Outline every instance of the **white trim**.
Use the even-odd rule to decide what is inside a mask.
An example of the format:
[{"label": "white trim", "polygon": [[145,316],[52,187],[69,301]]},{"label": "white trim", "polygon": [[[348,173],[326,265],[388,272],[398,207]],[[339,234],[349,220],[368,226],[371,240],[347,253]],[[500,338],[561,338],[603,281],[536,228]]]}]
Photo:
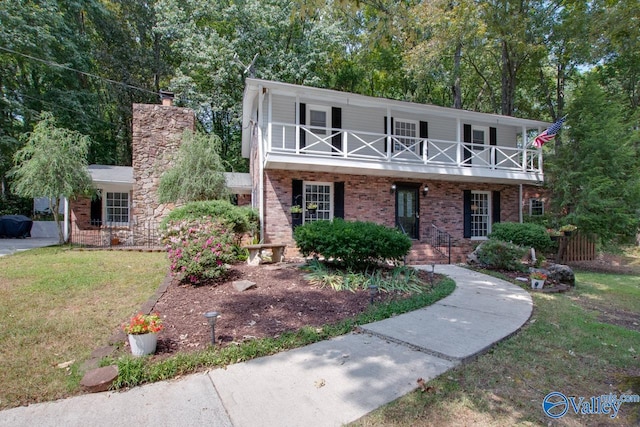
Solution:
[{"label": "white trim", "polygon": [[307,212],[306,203],[307,185],[328,186],[329,188],[329,220],[332,220],[334,217],[334,182],[309,181],[303,181],[302,189],[303,209],[303,216],[302,214],[303,224],[306,220],[306,210]]},{"label": "white trim", "polygon": [[[486,195],[487,208],[486,219],[487,236],[471,236],[471,240],[485,240],[492,230],[492,221],[491,223],[492,215],[492,195],[490,191],[481,191],[471,190],[472,200],[474,195]],[[471,214],[472,219],[471,224],[471,233],[473,233],[473,210]],[[472,204],[473,206],[473,199]]]},{"label": "white trim", "polygon": [[[317,134],[324,135],[330,135],[332,126],[331,119],[331,107],[327,106],[320,105],[314,104],[306,104],[306,115],[305,126],[309,128],[312,133],[317,133],[313,130],[322,130],[322,133],[318,132]],[[318,112],[323,112],[325,115],[325,122],[324,126],[312,125],[311,120],[311,115],[313,111]]]},{"label": "white trim", "polygon": [[[537,197],[533,197],[529,198],[529,216],[540,216],[544,215],[544,204],[543,200]],[[534,215],[533,212],[533,202],[535,201],[540,202],[542,211],[541,214],[538,214]]]}]

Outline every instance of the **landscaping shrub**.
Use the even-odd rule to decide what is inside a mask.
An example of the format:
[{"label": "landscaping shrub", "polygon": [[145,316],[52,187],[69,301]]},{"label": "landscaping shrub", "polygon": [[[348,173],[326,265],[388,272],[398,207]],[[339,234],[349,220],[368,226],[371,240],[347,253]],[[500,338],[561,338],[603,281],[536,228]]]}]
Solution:
[{"label": "landscaping shrub", "polygon": [[508,242],[492,238],[480,244],[476,251],[480,263],[492,268],[516,271],[526,271],[527,269],[521,261],[528,249]]},{"label": "landscaping shrub", "polygon": [[258,215],[255,210],[248,206],[238,207],[225,200],[213,200],[207,201],[192,202],[173,210],[163,221],[160,229],[165,230],[169,221],[193,220],[205,217],[212,217],[224,221],[236,235],[241,235],[245,233],[254,233],[258,230],[259,224]]},{"label": "landscaping shrub", "polygon": [[173,275],[183,275],[183,279],[194,285],[200,285],[203,279],[217,279],[227,272],[227,263],[234,261],[234,253],[233,236],[225,223],[209,217],[200,219],[172,221],[168,222],[161,241],[166,245],[170,262],[170,269]]},{"label": "landscaping shrub", "polygon": [[512,243],[516,245],[523,246],[527,248],[534,247],[536,251],[545,252],[551,249],[553,244],[546,229],[542,225],[531,223],[502,222],[493,224],[492,228],[492,232],[488,237]]},{"label": "landscaping shrub", "polygon": [[401,261],[411,247],[411,240],[398,230],[369,222],[357,222],[345,221],[338,218],[331,221],[317,221],[305,224],[296,228],[294,234],[296,244],[304,256],[315,254],[343,263],[347,268],[360,269],[372,264],[387,260],[394,261]]}]

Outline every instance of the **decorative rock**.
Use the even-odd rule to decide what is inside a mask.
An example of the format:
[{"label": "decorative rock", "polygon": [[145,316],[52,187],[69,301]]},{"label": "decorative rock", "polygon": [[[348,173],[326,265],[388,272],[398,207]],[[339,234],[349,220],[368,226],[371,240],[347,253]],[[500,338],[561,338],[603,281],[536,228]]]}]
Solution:
[{"label": "decorative rock", "polygon": [[557,282],[568,284],[575,287],[575,276],[573,271],[570,267],[566,265],[557,264],[553,264],[548,268],[549,274],[549,279],[559,281]]},{"label": "decorative rock", "polygon": [[253,289],[257,287],[256,283],[252,282],[248,280],[238,280],[240,281],[236,281],[232,282],[233,287],[238,291],[241,292],[251,289]]},{"label": "decorative rock", "polygon": [[81,386],[87,391],[93,393],[107,391],[118,377],[118,370],[117,366],[113,365],[95,369],[86,373],[80,383]]}]

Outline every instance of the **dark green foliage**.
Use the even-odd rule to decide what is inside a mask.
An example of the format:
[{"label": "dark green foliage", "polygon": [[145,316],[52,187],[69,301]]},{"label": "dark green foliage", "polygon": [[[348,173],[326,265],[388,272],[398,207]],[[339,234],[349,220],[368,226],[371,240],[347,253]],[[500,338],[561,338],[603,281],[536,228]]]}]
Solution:
[{"label": "dark green foliage", "polygon": [[296,228],[294,234],[296,244],[304,256],[315,254],[341,262],[348,268],[359,269],[385,260],[398,261],[402,260],[411,247],[411,240],[398,230],[369,222],[357,222],[346,221],[338,218],[331,221],[317,221],[305,224]]},{"label": "dark green foliage", "polygon": [[236,206],[225,200],[213,200],[209,201],[192,202],[177,208],[172,211],[163,221],[161,225],[162,230],[166,229],[167,223],[172,221],[198,219],[204,217],[210,217],[222,219],[230,226],[236,235],[247,233],[255,233],[259,228],[258,216],[255,210],[247,206],[240,207]]},{"label": "dark green foliage", "polygon": [[524,223],[505,222],[492,225],[492,233],[488,236],[491,238],[513,243],[520,246],[527,248],[533,247],[538,251],[544,252],[549,250],[552,246],[552,242],[545,228],[541,225],[530,223]]},{"label": "dark green foliage", "polygon": [[28,198],[20,197],[9,193],[4,197],[0,196],[0,215],[22,215],[32,217],[33,212],[33,198]]},{"label": "dark green foliage", "polygon": [[480,263],[492,268],[516,271],[525,271],[526,267],[522,264],[521,260],[528,250],[523,247],[493,238],[484,242],[477,250],[478,259]]}]

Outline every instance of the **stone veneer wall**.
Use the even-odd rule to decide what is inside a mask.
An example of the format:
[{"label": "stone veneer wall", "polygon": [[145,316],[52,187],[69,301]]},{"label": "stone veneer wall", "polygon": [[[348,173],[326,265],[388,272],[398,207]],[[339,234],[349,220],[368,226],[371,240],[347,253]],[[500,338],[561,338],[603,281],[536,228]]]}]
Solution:
[{"label": "stone veneer wall", "polygon": [[[191,109],[161,105],[133,104],[133,125],[132,160],[134,184],[133,189],[131,221],[134,229],[134,234],[142,239],[147,235],[146,230],[159,224],[163,217],[167,215],[174,206],[173,204],[161,204],[158,200],[157,190],[161,174],[171,167],[173,156],[177,151],[181,141],[181,136],[185,130],[195,131],[195,115]],[[135,242],[143,245],[147,242]]]},{"label": "stone veneer wall", "polygon": [[391,185],[396,182],[417,183],[429,186],[429,193],[425,196],[420,191],[420,241],[426,241],[432,223],[451,234],[453,238],[453,251],[460,257],[472,250],[476,242],[463,237],[463,190],[486,191],[501,191],[501,221],[519,221],[519,185],[459,183],[455,182],[418,180],[358,175],[276,170],[265,170],[265,213],[264,220],[265,242],[283,243],[287,244],[286,256],[299,256],[292,235],[291,216],[289,212],[292,196],[292,179],[309,181],[328,182],[345,182],[345,220],[354,220],[369,221],[392,227],[395,225],[395,194],[390,191]]}]

